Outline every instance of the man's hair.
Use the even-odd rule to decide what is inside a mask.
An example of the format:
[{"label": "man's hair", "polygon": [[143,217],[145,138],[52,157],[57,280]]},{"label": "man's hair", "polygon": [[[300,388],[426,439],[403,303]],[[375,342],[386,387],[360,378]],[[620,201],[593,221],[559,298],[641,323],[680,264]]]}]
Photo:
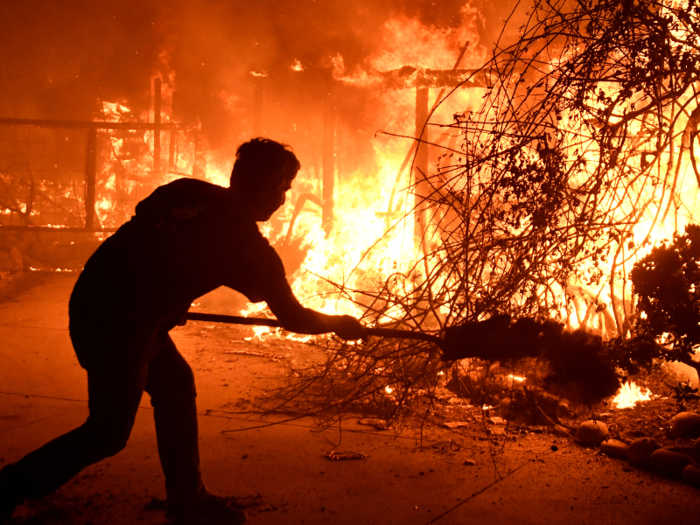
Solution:
[{"label": "man's hair", "polygon": [[285,180],[292,180],[300,168],[300,163],[289,145],[284,144],[265,138],[254,138],[248,142],[241,144],[237,150],[236,157],[231,176],[231,187],[249,192],[256,192],[268,187],[272,183],[277,184]]}]

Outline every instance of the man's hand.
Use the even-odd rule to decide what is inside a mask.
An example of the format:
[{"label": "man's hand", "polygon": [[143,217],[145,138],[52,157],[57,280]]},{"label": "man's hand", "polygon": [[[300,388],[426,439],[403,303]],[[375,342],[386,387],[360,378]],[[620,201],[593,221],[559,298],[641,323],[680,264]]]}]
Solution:
[{"label": "man's hand", "polygon": [[341,316],[332,316],[333,322],[333,331],[340,337],[347,340],[355,340],[365,338],[365,330],[363,325],[354,317],[347,315],[343,315]]},{"label": "man's hand", "polygon": [[320,334],[333,332],[343,339],[350,340],[362,339],[366,336],[364,327],[356,318],[346,315],[331,315],[319,312],[302,306],[294,295],[290,293],[267,298],[267,304],[285,329],[294,332],[306,334]]}]

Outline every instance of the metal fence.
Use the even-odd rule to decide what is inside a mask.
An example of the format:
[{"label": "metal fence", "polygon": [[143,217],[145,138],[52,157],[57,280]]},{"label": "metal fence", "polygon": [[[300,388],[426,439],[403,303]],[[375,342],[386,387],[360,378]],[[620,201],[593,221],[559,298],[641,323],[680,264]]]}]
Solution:
[{"label": "metal fence", "polygon": [[[125,197],[124,186],[135,180],[145,192],[148,180],[157,185],[160,166],[160,132],[175,126],[159,123],[144,123],[94,122],[11,119],[0,119],[0,229],[19,230],[24,229],[99,232],[115,230],[115,225],[102,225],[96,212],[96,197],[99,189],[104,190],[110,183],[119,205],[126,209],[133,204]],[[104,159],[100,160],[101,153],[112,149],[111,141],[115,135],[125,137],[122,142],[133,147],[137,141],[128,142],[129,135],[138,137],[140,132],[142,154],[150,164],[148,173],[131,174],[122,168],[104,174]],[[145,131],[153,131],[153,153],[142,139]],[[128,193],[141,197],[142,191]]]},{"label": "metal fence", "polygon": [[36,126],[14,123],[0,124],[0,206],[4,212],[0,217],[0,223],[4,226],[39,226],[50,227],[59,226],[75,228],[85,227],[86,159],[89,128],[69,128]]}]

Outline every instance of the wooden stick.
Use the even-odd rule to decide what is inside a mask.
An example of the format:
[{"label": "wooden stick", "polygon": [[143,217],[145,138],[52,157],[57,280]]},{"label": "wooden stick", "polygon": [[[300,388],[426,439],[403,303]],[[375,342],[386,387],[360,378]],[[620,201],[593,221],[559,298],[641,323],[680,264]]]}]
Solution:
[{"label": "wooden stick", "polygon": [[[188,312],[186,316],[186,320],[191,321],[202,321],[244,325],[265,326],[277,328],[283,328],[279,320],[275,319],[265,318],[246,317],[217,314],[211,314],[195,312]],[[422,340],[427,341],[442,347],[444,342],[440,337],[433,335],[424,333],[405,330],[384,328],[372,328],[368,327],[364,329],[366,334],[372,336],[406,339]]]}]

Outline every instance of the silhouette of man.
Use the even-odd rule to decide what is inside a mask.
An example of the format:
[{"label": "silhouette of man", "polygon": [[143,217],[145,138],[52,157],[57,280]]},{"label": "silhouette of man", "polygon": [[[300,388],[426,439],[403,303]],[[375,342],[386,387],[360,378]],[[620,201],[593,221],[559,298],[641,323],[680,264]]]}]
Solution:
[{"label": "silhouette of man", "polygon": [[75,286],[69,304],[70,334],[79,362],[88,372],[89,417],[83,425],[52,441],[0,471],[0,518],[9,523],[14,509],[26,499],[40,499],[72,478],[86,467],[125,448],[143,391],[149,392],[154,410],[158,449],[166,483],[166,518],[178,522],[207,523],[237,523],[245,521],[245,513],[230,508],[206,490],[200,476],[194,378],[191,368],[178,351],[167,332],[181,322],[193,300],[224,284],[244,294],[253,302],[265,301],[286,330],[308,334],[332,332],[348,340],[362,337],[364,328],[354,317],[326,315],[301,306],[287,283],[281,260],[257,228],[256,221],[266,221],[282,204],[301,165],[289,146],[259,137],[238,147],[229,189],[194,179],[181,179],[158,188],[137,206],[135,216],[105,241],[87,262]]}]

